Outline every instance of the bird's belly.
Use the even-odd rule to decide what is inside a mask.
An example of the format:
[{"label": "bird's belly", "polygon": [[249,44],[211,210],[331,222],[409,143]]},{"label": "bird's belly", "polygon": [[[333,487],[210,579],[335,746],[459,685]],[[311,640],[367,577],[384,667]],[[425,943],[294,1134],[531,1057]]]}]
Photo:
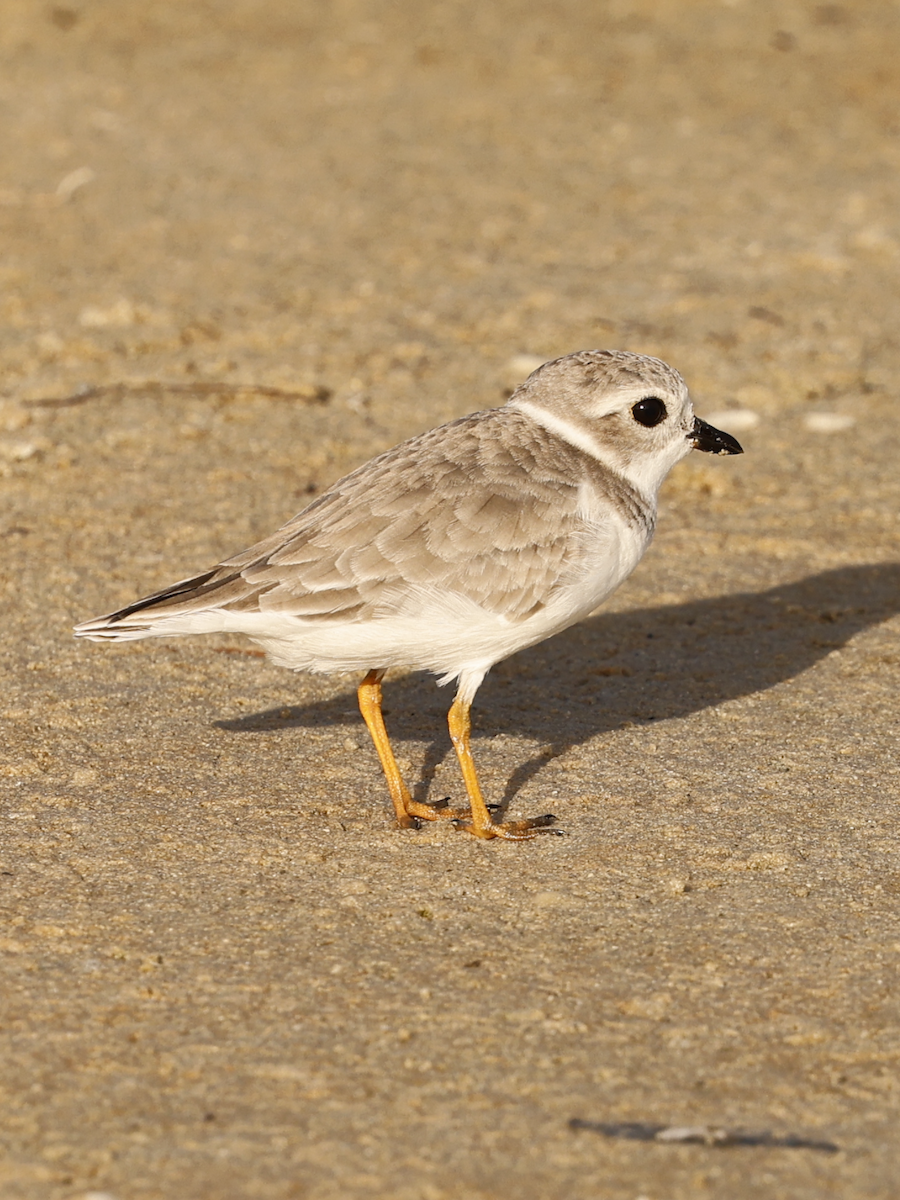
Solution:
[{"label": "bird's belly", "polygon": [[328,672],[402,666],[432,671],[450,680],[464,670],[489,669],[493,664],[572,625],[592,612],[633,571],[650,538],[638,535],[630,526],[612,527],[608,520],[602,528],[587,527],[573,550],[571,569],[542,606],[524,619],[510,619],[457,592],[412,587],[396,612],[365,620],[306,620],[274,614],[236,614],[238,626],[265,647],[274,662],[293,669]]}]

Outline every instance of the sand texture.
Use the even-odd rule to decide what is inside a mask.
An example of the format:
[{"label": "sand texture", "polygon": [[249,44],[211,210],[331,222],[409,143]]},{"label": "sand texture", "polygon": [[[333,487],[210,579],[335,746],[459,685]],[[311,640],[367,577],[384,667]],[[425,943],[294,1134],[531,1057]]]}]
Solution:
[{"label": "sand texture", "polygon": [[[900,300],[900,9],[896,4],[529,0],[189,0],[2,0],[0,20],[0,527],[4,592],[0,708],[0,1196],[17,1200],[892,1200],[898,1190],[900,881],[896,694],[900,670]],[[102,646],[74,641],[70,626],[210,565],[274,529],[340,475],[406,436],[502,401],[535,361],[600,345],[660,355],[686,376],[699,413],[742,439],[743,458],[688,457],[663,488],[658,536],[639,569],[597,616],[493,670],[477,698],[475,750],[489,800],[508,799],[510,815],[555,811],[569,836],[522,844],[480,843],[448,826],[398,832],[349,677],[313,678],[277,670],[237,637]],[[451,696],[422,675],[396,673],[385,682],[387,717],[401,761],[422,796],[462,798],[444,721]],[[764,1131],[838,1146],[642,1141],[568,1125],[572,1121]]]}]

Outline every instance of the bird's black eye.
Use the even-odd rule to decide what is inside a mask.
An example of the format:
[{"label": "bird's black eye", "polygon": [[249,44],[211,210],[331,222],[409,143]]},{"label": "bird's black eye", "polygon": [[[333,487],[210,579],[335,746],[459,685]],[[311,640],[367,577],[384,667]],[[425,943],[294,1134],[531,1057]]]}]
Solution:
[{"label": "bird's black eye", "polygon": [[654,427],[663,421],[668,416],[666,406],[662,400],[656,397],[647,397],[636,403],[632,408],[632,415],[637,422],[646,427]]}]

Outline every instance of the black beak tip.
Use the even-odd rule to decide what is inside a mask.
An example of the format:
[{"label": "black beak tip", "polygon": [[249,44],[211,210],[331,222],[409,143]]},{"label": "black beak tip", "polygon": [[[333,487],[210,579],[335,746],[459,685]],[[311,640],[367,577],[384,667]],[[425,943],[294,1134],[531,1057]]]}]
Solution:
[{"label": "black beak tip", "polygon": [[691,434],[692,446],[700,451],[720,455],[734,455],[743,453],[743,449],[739,442],[731,435],[715,428],[699,418],[695,418]]}]

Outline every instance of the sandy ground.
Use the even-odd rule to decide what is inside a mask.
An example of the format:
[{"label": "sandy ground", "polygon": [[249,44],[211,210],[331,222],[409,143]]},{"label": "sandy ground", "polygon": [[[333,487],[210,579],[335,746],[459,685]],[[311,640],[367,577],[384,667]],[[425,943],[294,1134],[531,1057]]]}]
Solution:
[{"label": "sandy ground", "polygon": [[[198,0],[194,3],[2,0],[0,27],[0,490],[4,579],[0,1034],[4,1200],[344,1200],[666,1200],[896,1197],[899,1169],[897,686],[900,677],[898,223],[900,9],[889,3],[409,2],[402,0]],[[556,811],[569,837],[484,845],[445,827],[398,833],[348,679],[312,679],[276,670],[235,639],[104,647],[73,642],[70,625],[211,564],[273,528],[340,474],[408,434],[501,400],[523,371],[517,355],[547,357],[599,344],[660,354],[686,375],[698,405],[745,441],[743,459],[689,458],[666,484],[656,544],[602,614],[495,669],[478,697],[476,753],[488,792],[521,813]],[[442,720],[450,697],[410,674],[387,684],[389,721],[411,775],[433,796],[461,794]],[[839,1150],[645,1143],[570,1128],[570,1119],[761,1130],[836,1144]]]}]

